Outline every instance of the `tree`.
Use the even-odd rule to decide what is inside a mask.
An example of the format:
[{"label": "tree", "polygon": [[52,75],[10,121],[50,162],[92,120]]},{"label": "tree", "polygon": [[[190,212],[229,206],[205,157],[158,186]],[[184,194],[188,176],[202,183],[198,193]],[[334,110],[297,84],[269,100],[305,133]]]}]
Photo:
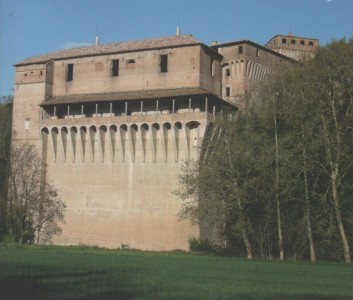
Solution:
[{"label": "tree", "polygon": [[0,240],[5,235],[6,231],[6,221],[5,223],[7,212],[6,196],[8,173],[9,162],[10,156],[11,132],[12,112],[12,97],[8,96],[5,103],[0,103]]},{"label": "tree", "polygon": [[243,248],[249,258],[254,256],[299,259],[309,258],[313,262],[318,259],[351,261],[350,243],[353,239],[353,181],[353,41],[335,41],[319,50],[316,57],[274,71],[263,84],[259,85],[249,94],[249,105],[242,111],[230,114],[223,114],[206,133],[200,161],[185,164],[180,175],[179,195],[184,199],[182,214],[186,218],[210,221],[218,226],[218,232],[228,245]]},{"label": "tree", "polygon": [[7,226],[9,235],[20,244],[30,242],[47,243],[54,234],[61,232],[59,224],[64,222],[65,204],[58,198],[58,194],[55,188],[47,182],[44,175],[46,166],[41,161],[33,145],[26,143],[18,143],[12,143],[7,198],[8,211],[7,218]]},{"label": "tree", "polygon": [[[315,197],[322,199],[329,211],[327,215],[335,221],[340,238],[343,252],[343,257],[346,262],[351,262],[349,240],[346,233],[347,223],[351,217],[346,213],[343,218],[343,212],[351,210],[352,204],[348,205],[344,200],[352,189],[352,182],[347,176],[352,173],[353,156],[352,145],[353,137],[352,133],[353,115],[352,95],[353,69],[353,41],[342,40],[333,42],[325,47],[320,48],[315,59],[308,60],[275,72],[271,78],[257,92],[261,100],[260,109],[268,115],[273,111],[279,112],[283,118],[279,118],[284,129],[282,138],[277,139],[281,149],[289,154],[281,163],[285,170],[289,171],[288,176],[280,176],[291,182],[295,183],[293,191],[289,196],[297,198],[304,209],[304,216],[309,244],[311,261],[316,261],[316,255],[313,228],[326,222],[327,214],[314,212],[319,218],[317,224],[312,224],[313,213],[311,209]],[[281,103],[274,109],[272,103],[277,96]],[[294,178],[302,178],[302,186]],[[265,127],[270,128],[268,121]],[[329,212],[331,206],[334,213]],[[323,230],[320,230],[321,239]]]},{"label": "tree", "polygon": [[319,108],[319,114],[321,121],[321,132],[323,139],[323,144],[324,154],[321,160],[317,162],[323,171],[328,177],[338,230],[340,235],[343,249],[344,259],[347,262],[351,262],[350,248],[342,215],[342,197],[344,194],[344,188],[343,184],[348,173],[352,170],[353,164],[353,159],[352,142],[353,136],[352,132],[353,116],[353,91],[352,87],[353,79],[353,40],[347,43],[344,39],[333,43],[319,51],[315,60],[312,61],[313,80],[310,83],[312,88],[315,92],[314,96]]}]

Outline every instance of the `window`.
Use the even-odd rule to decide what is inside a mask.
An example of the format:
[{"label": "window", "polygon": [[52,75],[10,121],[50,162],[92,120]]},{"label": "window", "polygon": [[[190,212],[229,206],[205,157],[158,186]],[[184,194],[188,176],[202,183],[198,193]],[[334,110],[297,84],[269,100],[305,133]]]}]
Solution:
[{"label": "window", "polygon": [[301,40],[300,43],[300,45],[305,45],[305,44],[304,40]]},{"label": "window", "polygon": [[27,131],[30,127],[30,118],[26,118],[25,121],[25,128]]},{"label": "window", "polygon": [[309,46],[314,46],[314,45],[313,41],[310,41],[309,44]]},{"label": "window", "polygon": [[227,68],[225,70],[225,76],[230,76],[230,70],[231,69]]},{"label": "window", "polygon": [[73,80],[73,76],[74,64],[67,64],[67,68],[66,81],[71,81]]},{"label": "window", "polygon": [[287,42],[286,38],[282,38],[282,44],[286,44]]},{"label": "window", "polygon": [[238,53],[241,54],[243,53],[243,46],[238,46]]},{"label": "window", "polygon": [[228,97],[230,96],[230,87],[226,87],[225,90],[225,96]]},{"label": "window", "polygon": [[161,55],[160,56],[160,72],[163,73],[168,72],[168,56],[167,54],[163,54]]},{"label": "window", "polygon": [[296,40],[294,39],[292,39],[291,42],[291,44],[296,44]]},{"label": "window", "polygon": [[112,59],[111,68],[111,76],[118,76],[119,74],[119,59],[114,59],[113,61]]},{"label": "window", "polygon": [[210,75],[213,76],[215,75],[215,68],[214,63],[215,65],[214,59],[211,59],[210,64]]}]

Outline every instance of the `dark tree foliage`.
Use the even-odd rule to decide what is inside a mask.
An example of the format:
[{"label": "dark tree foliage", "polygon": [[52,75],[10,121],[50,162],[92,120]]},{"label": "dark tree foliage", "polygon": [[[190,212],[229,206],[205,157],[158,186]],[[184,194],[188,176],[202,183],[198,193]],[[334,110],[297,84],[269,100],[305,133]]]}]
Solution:
[{"label": "dark tree foliage", "polygon": [[0,103],[0,241],[6,230],[6,221],[5,223],[7,209],[6,206],[6,190],[7,183],[10,152],[12,120],[12,96],[2,98],[7,101]]},{"label": "dark tree foliage", "polygon": [[207,224],[204,237],[212,240],[217,233],[224,247],[233,248],[238,255],[267,258],[325,260],[350,262],[353,239],[353,55],[353,41],[339,40],[319,49],[316,57],[275,71],[265,82],[255,87],[249,95],[247,109],[234,113],[223,113],[207,132],[199,162],[187,162],[180,174],[180,186],[178,193],[184,201],[182,216],[203,224]]}]

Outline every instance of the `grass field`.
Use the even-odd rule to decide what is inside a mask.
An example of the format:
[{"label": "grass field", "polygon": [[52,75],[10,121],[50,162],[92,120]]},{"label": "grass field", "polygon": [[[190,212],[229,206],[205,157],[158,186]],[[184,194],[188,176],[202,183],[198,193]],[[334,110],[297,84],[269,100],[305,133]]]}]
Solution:
[{"label": "grass field", "polygon": [[287,262],[248,261],[236,258],[179,253],[168,253],[108,250],[91,248],[43,247],[28,247],[0,246],[0,299],[147,299],[283,299],[287,300],[298,299],[353,299],[353,266],[333,263],[319,263],[315,264]]}]

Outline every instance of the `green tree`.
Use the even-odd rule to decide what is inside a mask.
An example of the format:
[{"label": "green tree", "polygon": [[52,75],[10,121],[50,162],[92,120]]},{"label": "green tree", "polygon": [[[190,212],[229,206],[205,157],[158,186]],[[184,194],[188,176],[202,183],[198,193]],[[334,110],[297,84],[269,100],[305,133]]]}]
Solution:
[{"label": "green tree", "polygon": [[186,163],[180,174],[180,187],[178,194],[185,200],[181,216],[211,225],[205,229],[211,232],[210,227],[217,224],[217,231],[227,245],[245,249],[244,253],[250,258],[256,256],[271,258],[278,255],[280,259],[288,258],[297,259],[309,258],[313,262],[320,259],[352,261],[349,244],[353,236],[353,204],[351,200],[353,168],[353,95],[353,43],[342,39],[319,49],[316,57],[275,71],[264,84],[258,85],[249,95],[249,105],[242,111],[230,114],[224,113],[206,133],[200,161]]},{"label": "green tree", "polygon": [[5,102],[0,104],[0,240],[5,235],[6,231],[6,217],[7,211],[6,194],[7,186],[8,172],[10,153],[11,136],[12,124],[12,96],[7,96]]},{"label": "green tree", "polygon": [[[321,198],[325,202],[324,206],[328,208],[332,202],[334,214],[329,212],[330,217],[334,218],[341,241],[344,260],[350,262],[350,250],[344,223],[349,220],[349,216],[344,220],[341,213],[348,207],[342,203],[342,198],[346,198],[347,191],[352,191],[352,184],[346,176],[352,172],[352,80],[353,52],[352,41],[348,42],[341,40],[320,49],[315,58],[278,71],[257,91],[257,99],[262,100],[257,104],[264,117],[264,127],[271,131],[271,122],[265,120],[274,115],[278,116],[273,123],[277,125],[273,130],[275,135],[276,170],[282,170],[280,178],[292,183],[292,189],[283,189],[286,185],[281,186],[282,191],[290,201],[286,203],[281,202],[282,206],[291,207],[292,211],[283,219],[288,224],[297,209],[304,208],[304,218],[310,250],[310,257],[312,261],[316,261],[316,254],[313,229],[312,218],[312,202],[317,198]],[[315,212],[319,224],[325,223],[324,218],[328,216]],[[288,206],[293,199],[299,200],[295,206]],[[278,146],[283,155],[278,155]],[[286,235],[287,243],[291,237]],[[275,187],[279,185],[276,179]],[[281,158],[278,164],[277,158]],[[293,239],[289,242],[293,245]]]}]

